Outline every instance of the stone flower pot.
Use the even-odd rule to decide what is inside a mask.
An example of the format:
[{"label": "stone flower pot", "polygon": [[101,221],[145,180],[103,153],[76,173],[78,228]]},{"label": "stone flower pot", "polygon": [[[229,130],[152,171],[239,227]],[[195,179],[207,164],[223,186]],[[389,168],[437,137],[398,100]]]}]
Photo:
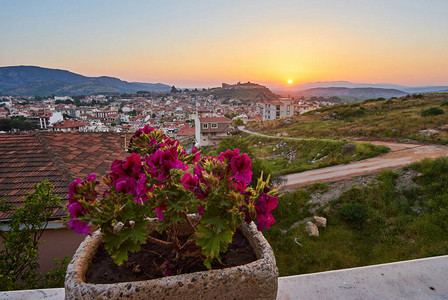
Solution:
[{"label": "stone flower pot", "polygon": [[257,229],[254,223],[249,224],[243,223],[240,229],[253,249],[257,258],[254,262],[239,266],[221,269],[184,274],[143,281],[126,282],[110,284],[94,284],[85,282],[85,275],[94,257],[98,247],[101,243],[101,234],[99,230],[87,237],[77,250],[71,262],[68,266],[65,282],[65,299],[72,299],[204,299],[276,299],[278,284],[278,272],[273,251],[262,234]]}]

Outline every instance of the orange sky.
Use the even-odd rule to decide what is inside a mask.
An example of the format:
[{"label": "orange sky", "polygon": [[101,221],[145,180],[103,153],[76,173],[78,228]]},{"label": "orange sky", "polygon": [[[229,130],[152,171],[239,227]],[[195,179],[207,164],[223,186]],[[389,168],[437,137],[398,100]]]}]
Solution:
[{"label": "orange sky", "polygon": [[0,13],[0,29],[2,40],[0,51],[0,66],[15,65],[33,65],[64,69],[90,76],[108,75],[131,81],[160,82],[183,87],[217,86],[222,82],[252,81],[267,84],[286,84],[290,78],[295,84],[316,81],[348,80],[353,82],[388,83],[411,85],[448,84],[448,1],[351,1],[210,1],[174,1],[169,3],[140,1],[131,4],[118,1],[95,1],[62,2],[52,0],[44,6],[34,2],[6,2]]}]

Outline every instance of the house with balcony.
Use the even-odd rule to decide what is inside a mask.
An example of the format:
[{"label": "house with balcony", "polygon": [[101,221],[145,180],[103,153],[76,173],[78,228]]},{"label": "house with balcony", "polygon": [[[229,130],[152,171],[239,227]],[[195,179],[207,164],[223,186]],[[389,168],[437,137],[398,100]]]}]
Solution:
[{"label": "house with balcony", "polygon": [[292,117],[294,114],[294,107],[292,103],[292,99],[290,98],[280,98],[279,100],[275,101],[271,101],[263,103],[263,121],[278,119],[283,118]]},{"label": "house with balcony", "polygon": [[228,137],[229,125],[231,122],[231,120],[219,114],[213,113],[208,110],[198,110],[197,114],[194,116],[195,124],[195,134],[196,146],[200,147],[203,146],[215,145],[222,139]]}]

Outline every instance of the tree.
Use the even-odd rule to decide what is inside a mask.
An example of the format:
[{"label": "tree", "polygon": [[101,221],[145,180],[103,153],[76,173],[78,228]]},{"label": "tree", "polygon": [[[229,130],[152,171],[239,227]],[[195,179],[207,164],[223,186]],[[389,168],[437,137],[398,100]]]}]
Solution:
[{"label": "tree", "polygon": [[234,120],[235,127],[236,126],[240,126],[244,125],[244,123],[242,119],[240,118],[238,118]]},{"label": "tree", "polygon": [[176,86],[172,86],[171,89],[171,93],[176,93],[179,91],[174,87]]},{"label": "tree", "polygon": [[[38,250],[40,240],[54,209],[60,205],[60,199],[62,199],[53,193],[53,187],[49,181],[44,181],[39,184],[34,185],[34,192],[29,194],[25,197],[23,206],[14,210],[10,218],[9,227],[9,231],[0,232],[5,248],[0,251],[0,290],[9,290],[16,289],[20,287],[29,288],[38,288],[43,284],[41,275],[38,271],[39,266],[38,259],[39,255]],[[10,212],[14,207],[3,198],[0,202],[0,211],[5,212]]]},{"label": "tree", "polygon": [[29,122],[28,121],[25,117],[21,116],[17,117],[14,117],[10,119],[0,119],[0,131],[11,131],[12,129],[23,130],[34,130],[39,128],[40,127],[36,124]]}]

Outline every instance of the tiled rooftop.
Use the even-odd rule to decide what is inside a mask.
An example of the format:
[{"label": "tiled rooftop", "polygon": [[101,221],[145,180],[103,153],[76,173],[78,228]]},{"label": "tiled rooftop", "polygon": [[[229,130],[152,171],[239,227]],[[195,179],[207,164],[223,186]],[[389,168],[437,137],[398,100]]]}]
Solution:
[{"label": "tiled rooftop", "polygon": [[[63,198],[63,205],[68,199],[68,187],[71,181],[78,177],[82,178],[91,173],[96,173],[100,175],[105,175],[109,169],[110,164],[116,159],[123,159],[126,155],[123,146],[123,139],[120,135],[111,133],[63,133],[39,133],[11,134],[0,135],[0,198],[6,197],[7,202],[13,203],[14,210],[21,206],[27,191],[32,191],[32,186],[44,180],[49,180],[54,186],[54,192]],[[60,217],[64,215],[62,207],[54,210],[54,217]],[[11,212],[0,213],[0,221],[10,218]]]}]

